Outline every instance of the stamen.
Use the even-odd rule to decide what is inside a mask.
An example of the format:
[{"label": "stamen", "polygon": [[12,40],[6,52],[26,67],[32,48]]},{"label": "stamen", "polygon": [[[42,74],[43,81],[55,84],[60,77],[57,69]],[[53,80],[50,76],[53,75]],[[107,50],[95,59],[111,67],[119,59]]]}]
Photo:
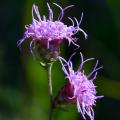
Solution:
[{"label": "stamen", "polygon": [[78,72],[82,69],[83,65],[83,56],[81,52],[80,51],[81,59],[81,63],[77,71]]},{"label": "stamen", "polygon": [[52,9],[51,9],[49,4],[47,3],[48,8],[49,12],[49,20],[52,21],[53,21],[53,13]]},{"label": "stamen", "polygon": [[41,20],[40,14],[38,8],[34,3],[33,5],[32,10],[32,14],[33,22],[35,20],[34,15],[34,10],[36,14],[40,22]]},{"label": "stamen", "polygon": [[102,66],[98,68],[97,67],[98,63],[98,59],[96,63],[96,64],[92,72],[87,76],[88,78],[95,72],[102,68],[104,67]]},{"label": "stamen", "polygon": [[60,8],[61,12],[58,18],[58,21],[62,21],[60,20],[62,19],[64,15],[64,11],[62,7],[59,5],[55,3],[52,3],[55,5]]},{"label": "stamen", "polygon": [[68,18],[72,23],[73,28],[74,26],[74,20],[73,22],[72,18],[68,17]]},{"label": "stamen", "polygon": [[83,18],[83,11],[82,13],[81,18],[79,22],[79,27],[81,23]]},{"label": "stamen", "polygon": [[30,44],[30,51],[33,57],[34,59],[35,57],[33,50],[33,47],[32,46],[34,41],[31,41]]}]

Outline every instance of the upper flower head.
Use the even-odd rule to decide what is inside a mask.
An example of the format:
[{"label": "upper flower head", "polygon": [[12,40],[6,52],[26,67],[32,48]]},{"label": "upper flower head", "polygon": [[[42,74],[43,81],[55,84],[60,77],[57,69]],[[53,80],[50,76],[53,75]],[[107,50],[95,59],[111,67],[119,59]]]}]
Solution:
[{"label": "upper flower head", "polygon": [[[93,80],[96,79],[97,71],[103,67],[97,67],[98,65],[98,60],[93,70],[89,75],[85,75],[84,70],[82,70],[83,64],[90,60],[94,59],[92,58],[88,59],[84,61],[83,60],[83,56],[80,52],[81,56],[81,61],[82,61],[77,71],[75,71],[73,70],[73,66],[71,60],[72,57],[70,58],[68,62],[64,59],[61,57],[59,57],[60,61],[62,65],[62,68],[64,72],[67,76],[67,77],[69,80],[69,84],[71,84],[73,86],[71,90],[68,90],[70,91],[72,90],[73,91],[73,95],[72,97],[67,95],[68,99],[68,101],[73,99],[73,100],[76,99],[78,111],[79,113],[80,111],[84,119],[86,119],[85,116],[86,113],[90,118],[92,120],[94,120],[94,112],[92,108],[93,104],[94,106],[97,98],[101,98],[103,96],[96,96],[96,88],[95,90],[96,86],[93,84]],[[73,88],[74,86],[74,90]]]},{"label": "upper flower head", "polygon": [[[57,47],[63,40],[63,39],[67,39],[70,45],[70,43],[72,43],[77,46],[79,47],[79,45],[75,44],[74,41],[76,38],[72,37],[79,31],[82,31],[85,36],[85,38],[87,38],[87,34],[80,28],[80,26],[83,16],[83,14],[82,13],[81,20],[78,22],[76,18],[74,18],[75,22],[69,17],[68,18],[72,23],[71,27],[66,25],[62,22],[61,21],[64,15],[64,11],[69,8],[74,6],[72,5],[68,6],[64,8],[55,3],[52,4],[56,5],[61,11],[61,12],[57,20],[54,21],[53,18],[53,12],[51,8],[47,2],[47,5],[49,13],[49,18],[46,18],[46,17],[44,14],[41,18],[40,12],[39,14],[38,7],[34,4],[33,3],[32,12],[32,23],[28,25],[25,26],[26,32],[25,30],[24,37],[20,40],[17,42],[18,46],[20,46],[23,41],[27,38],[32,38],[32,40],[30,44],[30,48],[32,55],[33,53],[33,44],[34,42],[38,42],[44,44],[45,48],[46,46],[48,50],[49,48],[50,50],[50,46],[53,42]],[[36,20],[34,14],[34,12],[36,15]],[[76,21],[76,26],[75,24]]]}]

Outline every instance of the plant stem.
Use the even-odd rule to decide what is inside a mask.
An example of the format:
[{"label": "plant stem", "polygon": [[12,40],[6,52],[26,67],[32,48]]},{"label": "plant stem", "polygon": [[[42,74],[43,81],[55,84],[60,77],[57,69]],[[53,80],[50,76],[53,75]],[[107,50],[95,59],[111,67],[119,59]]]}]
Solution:
[{"label": "plant stem", "polygon": [[51,73],[52,67],[52,63],[48,63],[47,65],[47,69],[48,83],[49,94],[50,100],[50,107],[49,120],[52,120],[53,107],[52,106],[53,102],[52,97],[52,84]]}]

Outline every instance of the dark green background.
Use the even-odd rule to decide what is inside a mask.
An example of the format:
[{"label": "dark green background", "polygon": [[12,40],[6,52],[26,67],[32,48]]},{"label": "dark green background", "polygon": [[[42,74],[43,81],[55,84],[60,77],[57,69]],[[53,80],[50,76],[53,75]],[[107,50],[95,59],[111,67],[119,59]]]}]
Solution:
[{"label": "dark green background", "polygon": [[[33,59],[29,51],[29,42],[24,42],[21,51],[17,48],[16,43],[22,36],[25,30],[23,25],[31,23],[31,12],[32,4],[35,3],[39,6],[40,14],[47,14],[46,0],[1,0],[0,3],[0,120],[48,120],[48,115],[49,109],[48,88],[46,74],[45,70],[40,66],[38,62]],[[101,71],[100,69],[97,79],[94,81],[97,87],[98,95],[102,95],[106,96],[102,99],[97,101],[95,108],[94,106],[95,114],[95,120],[120,120],[120,31],[120,0],[53,0],[49,1],[49,2],[54,11],[55,18],[57,18],[59,11],[51,2],[55,2],[59,4],[64,7],[71,4],[75,4],[75,7],[68,10],[64,16],[63,23],[70,25],[70,23],[67,16],[80,18],[82,10],[84,14],[84,17],[81,26],[86,32],[88,34],[88,38],[86,41],[82,33],[78,33],[76,37],[80,37],[77,43],[82,47],[78,51],[82,51],[85,58],[94,57],[99,60],[99,64],[105,66]],[[61,69],[60,63],[58,61],[54,64],[52,72],[53,86],[54,97],[59,90],[64,84],[68,80],[64,80],[64,75]],[[80,113],[77,113],[77,109],[75,105],[71,105],[66,108],[69,112],[65,112],[58,109],[54,113],[54,120],[81,120],[82,118]],[[67,41],[61,46],[61,55],[67,59],[73,52],[75,46],[67,47]],[[78,52],[73,61],[75,69],[77,69],[77,67],[80,63],[80,57]],[[95,61],[85,65],[86,74],[92,70]]]}]

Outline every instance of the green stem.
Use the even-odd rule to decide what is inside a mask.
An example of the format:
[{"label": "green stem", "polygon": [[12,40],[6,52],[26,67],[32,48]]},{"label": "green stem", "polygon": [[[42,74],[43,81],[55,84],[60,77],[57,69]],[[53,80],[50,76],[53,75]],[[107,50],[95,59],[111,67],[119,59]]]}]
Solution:
[{"label": "green stem", "polygon": [[52,97],[52,84],[51,73],[52,67],[52,63],[48,63],[47,65],[47,69],[48,83],[49,94],[50,100],[50,107],[49,120],[52,120],[53,107],[52,106],[53,102]]}]

